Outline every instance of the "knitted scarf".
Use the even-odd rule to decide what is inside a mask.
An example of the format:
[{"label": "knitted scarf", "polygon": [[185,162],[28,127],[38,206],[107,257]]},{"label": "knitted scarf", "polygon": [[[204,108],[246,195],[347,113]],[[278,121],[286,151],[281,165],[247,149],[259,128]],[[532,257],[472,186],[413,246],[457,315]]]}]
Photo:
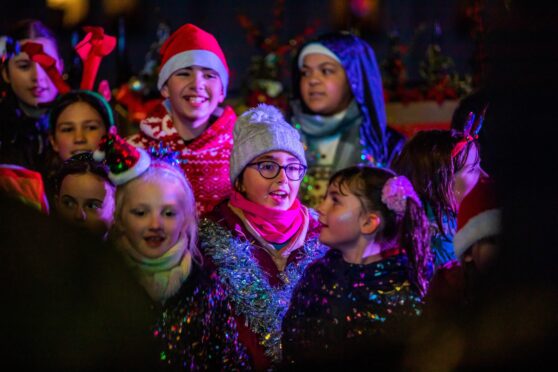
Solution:
[{"label": "knitted scarf", "polygon": [[155,301],[159,302],[163,302],[177,293],[183,283],[188,277],[190,273],[192,264],[192,258],[191,253],[187,250],[188,238],[182,238],[162,256],[157,258],[150,258],[146,257],[133,248],[131,244],[127,238],[124,236],[117,241],[117,247],[122,251],[127,262],[137,275],[140,283],[146,290],[151,298]]},{"label": "knitted scarf", "polygon": [[292,206],[286,211],[271,209],[248,200],[240,193],[233,191],[230,201],[230,205],[241,210],[245,218],[253,229],[266,241],[270,243],[281,244],[285,243],[301,230],[305,221],[303,207],[297,198]]},{"label": "knitted scarf", "polygon": [[[362,151],[362,147],[359,140],[360,136],[360,125],[362,120],[362,116],[354,99],[345,111],[329,117],[318,115],[307,114],[303,112],[298,101],[292,103],[294,115],[294,121],[299,124],[302,137],[308,147],[308,154],[315,152],[317,148],[316,144],[324,138],[338,134],[340,138],[333,164],[333,169],[338,170],[360,162],[360,156]],[[314,165],[317,161],[312,156],[308,156],[309,165]]]}]

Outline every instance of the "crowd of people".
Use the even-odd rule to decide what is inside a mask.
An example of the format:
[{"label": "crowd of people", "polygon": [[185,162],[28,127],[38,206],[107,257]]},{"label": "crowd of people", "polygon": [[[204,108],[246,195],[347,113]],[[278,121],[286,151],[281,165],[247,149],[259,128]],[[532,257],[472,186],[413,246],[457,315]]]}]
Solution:
[{"label": "crowd of people", "polygon": [[[108,365],[183,370],[287,370],[316,366],[377,366],[384,369],[444,370],[464,365],[467,352],[449,333],[439,332],[451,342],[434,341],[425,329],[436,329],[444,312],[465,312],[477,304],[477,285],[492,271],[501,251],[501,211],[495,180],[481,166],[480,131],[491,108],[486,95],[482,103],[469,107],[464,100],[453,129],[421,131],[409,139],[387,126],[381,76],[373,49],[366,41],[346,31],[321,35],[301,46],[293,62],[293,90],[289,113],[264,103],[238,114],[224,104],[230,77],[226,58],[214,35],[190,23],[177,29],[162,46],[157,86],[164,100],[140,124],[137,133],[122,139],[110,103],[90,86],[73,89],[60,82],[64,66],[54,34],[38,19],[18,22],[5,38],[1,69],[4,92],[0,102],[0,187],[6,203],[15,197],[32,225],[25,228],[30,236],[51,230],[44,244],[59,246],[55,230],[69,247],[85,254],[76,258],[84,296],[99,296],[86,305],[103,312],[97,318],[79,313],[84,303],[73,286],[65,304],[75,315],[67,325],[80,331],[52,343],[26,345],[10,356],[19,363],[77,368]],[[140,355],[134,356],[130,344],[120,353],[105,345],[87,353],[75,346],[62,358],[60,348],[78,338],[86,348],[110,335],[99,330],[109,326],[117,348],[133,336]],[[4,235],[16,251],[20,249],[14,231],[23,224],[4,224]],[[26,287],[17,309],[28,303],[47,301]],[[96,69],[84,62],[84,79],[95,80]],[[421,341],[430,342],[444,357],[433,358]],[[27,262],[26,271],[36,266],[11,254],[5,265]],[[96,248],[111,262],[89,260]],[[63,322],[57,318],[41,328],[44,333]],[[91,41],[90,48],[112,49],[110,39],[102,45]],[[52,265],[52,270],[67,270],[67,265]],[[67,310],[44,305],[44,311]],[[19,346],[26,338],[13,336]],[[26,347],[34,350],[25,358]],[[107,266],[116,268],[109,276]]]}]

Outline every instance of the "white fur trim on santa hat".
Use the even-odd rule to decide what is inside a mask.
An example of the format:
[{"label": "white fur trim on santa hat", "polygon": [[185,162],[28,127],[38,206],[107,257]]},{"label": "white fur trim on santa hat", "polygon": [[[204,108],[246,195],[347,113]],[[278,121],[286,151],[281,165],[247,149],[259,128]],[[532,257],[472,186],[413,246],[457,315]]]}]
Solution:
[{"label": "white fur trim on santa hat", "polygon": [[135,164],[127,170],[123,172],[116,174],[109,172],[109,178],[114,184],[118,186],[126,183],[139,176],[143,173],[150,167],[151,161],[150,157],[144,150],[140,148],[136,148],[140,155],[140,156],[136,164]]},{"label": "white fur trim on santa hat", "polygon": [[461,257],[464,252],[476,242],[481,239],[496,235],[501,231],[501,210],[497,209],[491,209],[478,214],[474,217],[469,219],[469,221],[459,230],[455,234],[453,242],[454,246],[454,250],[457,257]]},{"label": "white fur trim on santa hat", "polygon": [[333,59],[339,63],[341,63],[340,59],[328,48],[322,44],[317,42],[315,43],[311,43],[305,46],[300,53],[298,59],[298,68],[302,68],[304,61],[304,57],[310,54],[320,54],[325,55]]},{"label": "white fur trim on santa hat", "polygon": [[164,64],[159,73],[157,86],[160,91],[164,85],[174,72],[180,69],[196,65],[202,67],[214,69],[219,74],[223,87],[223,92],[226,93],[228,84],[228,78],[229,78],[227,69],[219,57],[215,54],[207,50],[195,49],[197,50],[189,50],[174,55]]},{"label": "white fur trim on santa hat", "polygon": [[99,162],[105,159],[105,152],[98,149],[93,152],[93,158],[94,160]]}]

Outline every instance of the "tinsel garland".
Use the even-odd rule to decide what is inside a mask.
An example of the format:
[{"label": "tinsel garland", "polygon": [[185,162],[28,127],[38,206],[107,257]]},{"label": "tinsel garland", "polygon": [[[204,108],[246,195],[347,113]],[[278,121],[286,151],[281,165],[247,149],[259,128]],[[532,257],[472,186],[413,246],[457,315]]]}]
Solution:
[{"label": "tinsel garland", "polygon": [[293,290],[308,265],[317,259],[323,257],[328,248],[322,245],[318,240],[317,236],[310,238],[303,247],[304,257],[297,262],[289,264],[280,275],[284,283],[281,287],[275,288],[270,285],[264,272],[251,252],[253,246],[247,241],[233,236],[230,231],[207,219],[203,219],[200,224],[200,243],[202,251],[211,258],[217,266],[221,281],[230,288],[230,298],[234,305],[236,312],[244,316],[248,327],[255,333],[260,336],[260,343],[264,347],[266,355],[275,363],[281,361],[281,326],[282,320],[288,308]]}]

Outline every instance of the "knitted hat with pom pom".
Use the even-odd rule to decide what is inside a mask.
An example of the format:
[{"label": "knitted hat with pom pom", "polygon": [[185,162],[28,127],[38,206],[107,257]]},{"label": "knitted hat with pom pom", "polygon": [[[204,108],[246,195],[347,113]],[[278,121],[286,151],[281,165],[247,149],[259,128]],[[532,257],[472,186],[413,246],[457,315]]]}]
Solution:
[{"label": "knitted hat with pom pom", "polygon": [[97,149],[93,154],[94,159],[98,161],[103,161],[109,168],[109,178],[116,186],[124,184],[139,176],[148,169],[151,163],[150,157],[143,149],[137,148],[128,143],[122,138],[114,134],[106,134],[101,140]]},{"label": "knitted hat with pom pom", "polygon": [[233,184],[245,167],[254,159],[261,155],[271,151],[284,151],[289,153],[296,157],[303,165],[307,164],[305,156],[304,148],[300,140],[299,134],[290,124],[286,122],[282,114],[275,106],[261,104],[256,107],[249,110],[240,116],[236,121],[233,133],[234,139],[234,144],[230,164],[230,179]]}]

